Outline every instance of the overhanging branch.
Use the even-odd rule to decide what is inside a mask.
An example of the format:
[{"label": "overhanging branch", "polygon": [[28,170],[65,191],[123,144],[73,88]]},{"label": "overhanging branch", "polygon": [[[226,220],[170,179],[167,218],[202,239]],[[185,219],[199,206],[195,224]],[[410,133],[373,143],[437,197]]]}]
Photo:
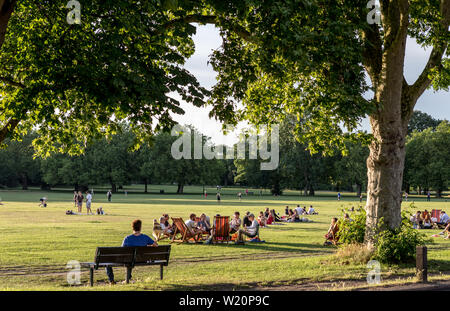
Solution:
[{"label": "overhanging branch", "polygon": [[0,130],[0,143],[4,141],[4,140],[10,132],[11,133],[17,127],[20,121],[20,120],[11,118]]},{"label": "overhanging branch", "polygon": [[5,77],[0,77],[0,81],[1,81],[10,85],[21,88],[25,88],[25,85],[19,82],[16,82],[9,78]]},{"label": "overhanging branch", "polygon": [[233,32],[243,39],[250,42],[256,43],[255,37],[243,27],[239,25],[235,24],[231,24],[224,26],[221,22],[219,17],[214,15],[190,14],[192,15],[187,15],[181,18],[174,19],[162,25],[154,32],[155,34],[164,32],[165,30],[176,27],[177,25],[191,23],[207,24],[211,24],[224,27],[224,28]]},{"label": "overhanging branch", "polygon": [[[449,43],[445,39],[436,43],[433,48],[426,65],[423,71],[419,77],[416,81],[411,87],[411,94],[414,98],[418,99],[430,85],[431,83],[429,76],[433,69],[441,67],[443,57],[445,52],[449,47]],[[441,0],[441,13],[442,17],[441,26],[444,31],[448,31],[449,26],[450,22],[450,0]]]}]

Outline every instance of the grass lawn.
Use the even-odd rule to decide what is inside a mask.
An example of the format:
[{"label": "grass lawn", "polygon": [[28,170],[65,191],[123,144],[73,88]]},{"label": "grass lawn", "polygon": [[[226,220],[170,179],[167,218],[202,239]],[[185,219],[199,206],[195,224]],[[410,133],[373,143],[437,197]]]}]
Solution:
[{"label": "grass lawn", "polygon": [[[201,187],[185,187],[186,195],[158,194],[160,188],[169,193],[174,190],[170,187],[154,186],[149,187],[150,194],[143,194],[141,186],[128,189],[128,196],[122,192],[113,195],[112,203],[107,202],[105,193],[96,191],[93,202],[93,210],[101,206],[109,215],[93,216],[64,215],[66,210],[74,209],[71,192],[61,190],[46,192],[35,190],[1,190],[0,195],[4,204],[0,206],[0,290],[166,290],[237,289],[316,282],[365,280],[368,270],[365,265],[343,264],[333,258],[336,248],[323,246],[323,236],[328,228],[331,217],[340,216],[340,210],[359,206],[359,201],[354,194],[343,194],[342,200],[338,202],[334,193],[320,193],[315,197],[302,197],[293,192],[277,197],[267,195],[259,196],[259,190],[248,189],[255,195],[243,196],[241,203],[235,194],[243,189],[223,189],[222,201],[219,205],[215,199],[216,188],[208,188],[208,199],[192,192],[201,192]],[[84,269],[81,280],[83,285],[71,286],[66,282],[67,262],[71,260],[92,261],[96,246],[120,246],[124,236],[131,233],[130,222],[139,217],[143,222],[143,232],[151,236],[153,220],[164,213],[186,219],[191,212],[198,214],[205,213],[211,217],[218,213],[222,215],[232,215],[234,211],[240,211],[242,216],[247,210],[256,214],[268,207],[283,215],[285,204],[294,207],[298,204],[315,207],[319,214],[307,217],[314,222],[279,225],[261,229],[260,236],[267,243],[248,243],[244,245],[230,245],[173,244],[169,266],[165,268],[164,280],[159,281],[159,267],[137,267],[133,272],[134,284],[109,286],[105,272],[101,270],[95,272],[96,283],[92,289],[88,285],[88,273]],[[435,244],[429,245],[429,273],[433,274],[433,279],[450,277],[450,241],[434,237]],[[397,266],[382,266],[382,279],[388,281],[400,277],[408,278],[414,276],[414,263]],[[443,209],[450,212],[450,204],[444,199],[427,202],[424,197],[410,196],[408,201],[415,201],[415,205],[419,210]],[[117,282],[124,280],[125,268],[115,268]],[[38,208],[39,200],[43,195],[48,198],[48,208]],[[427,235],[436,234],[438,230],[423,230]],[[409,206],[409,202],[403,202],[404,209]],[[166,239],[159,244],[167,244]]]}]

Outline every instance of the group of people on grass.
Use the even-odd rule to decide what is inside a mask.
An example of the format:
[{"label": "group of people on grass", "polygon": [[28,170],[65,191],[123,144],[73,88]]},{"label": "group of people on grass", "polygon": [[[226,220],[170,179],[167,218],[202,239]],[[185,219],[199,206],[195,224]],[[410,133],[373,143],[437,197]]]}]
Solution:
[{"label": "group of people on grass", "polygon": [[414,228],[421,229],[444,228],[450,222],[450,218],[446,213],[445,211],[441,211],[440,219],[439,220],[431,215],[426,209],[422,212],[418,211],[410,217],[410,221],[412,222]]},{"label": "group of people on grass", "polygon": [[[257,237],[260,227],[266,227],[270,225],[282,222],[293,222],[310,221],[304,217],[300,218],[300,215],[313,215],[317,213],[311,205],[307,212],[305,207],[302,209],[298,204],[295,212],[286,205],[286,216],[281,216],[273,209],[271,210],[267,207],[265,211],[260,211],[257,217],[248,210],[242,220],[240,217],[240,213],[236,211],[229,222],[230,231],[230,235],[236,234],[236,242],[239,243],[243,241],[244,236],[251,238]],[[196,214],[193,213],[189,215],[189,219],[185,221],[185,224],[194,235],[198,235],[200,234],[209,236],[207,242],[211,241],[214,230],[213,226],[211,224],[210,217],[203,213],[198,218]],[[175,228],[174,224],[170,224],[168,214],[163,214],[159,220],[154,219],[154,230],[153,235],[157,241],[164,236],[171,238],[175,232]],[[220,216],[218,213],[216,216]]]},{"label": "group of people on grass", "polygon": [[424,212],[418,211],[409,218],[415,229],[445,229],[437,235],[446,235],[445,239],[450,239],[450,217],[445,211],[441,211],[439,219],[434,217],[426,210],[422,211]]},{"label": "group of people on grass", "polygon": [[[236,242],[239,243],[243,241],[243,236],[247,236],[254,239],[257,236],[260,223],[257,219],[256,221],[254,214],[247,212],[243,219],[240,218],[240,213],[236,211],[229,222],[230,232],[229,230],[230,235],[237,234]],[[184,221],[186,226],[194,235],[208,235],[207,243],[211,242],[214,232],[214,228],[211,224],[210,217],[203,213],[198,218],[196,214],[191,213],[188,220]],[[172,237],[176,231],[175,224],[170,224],[168,214],[163,214],[158,221],[154,218],[154,224],[153,235],[157,241],[163,236]],[[220,216],[218,213],[216,216]]]},{"label": "group of people on grass", "polygon": [[[93,196],[91,191],[87,190],[85,193],[86,195],[85,197],[81,191],[74,191],[73,195],[73,199],[74,205],[77,209],[76,213],[71,210],[67,210],[66,213],[68,215],[78,215],[82,214],[83,202],[87,203],[86,204],[86,215],[90,215],[88,214],[95,215],[92,211],[92,204]],[[101,206],[96,211],[97,216],[98,215],[104,215],[106,214]]]}]

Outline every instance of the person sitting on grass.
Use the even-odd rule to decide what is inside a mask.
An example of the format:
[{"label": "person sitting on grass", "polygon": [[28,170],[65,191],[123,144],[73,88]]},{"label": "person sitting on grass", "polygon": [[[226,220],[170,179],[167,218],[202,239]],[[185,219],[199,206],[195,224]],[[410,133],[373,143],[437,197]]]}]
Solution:
[{"label": "person sitting on grass", "polygon": [[238,234],[238,238],[236,242],[236,244],[243,244],[244,242],[243,237],[244,235],[248,237],[253,238],[257,236],[259,228],[259,225],[257,220],[255,220],[255,216],[253,214],[249,214],[248,217],[252,224],[244,229],[239,229]]},{"label": "person sitting on grass", "polygon": [[266,224],[269,225],[271,225],[274,221],[272,214],[269,212],[269,216],[267,218]]},{"label": "person sitting on grass", "polygon": [[351,222],[354,220],[352,219],[351,219],[348,213],[345,213],[344,218],[345,221]]},{"label": "person sitting on grass", "polygon": [[325,240],[324,245],[329,245],[333,244],[336,245],[338,239],[337,239],[336,235],[339,229],[338,226],[338,219],[334,217],[335,218],[332,218],[330,226],[327,233],[326,232],[325,236],[326,242]]},{"label": "person sitting on grass", "polygon": [[207,233],[208,235],[211,234],[211,227],[208,223],[206,219],[206,215],[204,214],[203,213],[200,217],[200,221],[197,223],[197,227],[203,232],[201,233]]},{"label": "person sitting on grass", "polygon": [[248,215],[249,217],[250,213],[251,212],[247,211],[245,216],[244,216],[242,224],[244,228],[251,225],[251,220],[250,222]]},{"label": "person sitting on grass", "polygon": [[292,218],[294,214],[294,211],[291,209],[289,209],[288,212],[288,217],[286,219],[289,223]]},{"label": "person sitting on grass", "polygon": [[40,203],[39,206],[42,207],[47,207],[47,199],[48,198],[44,197],[40,199]]},{"label": "person sitting on grass", "polygon": [[102,208],[103,207],[99,207],[97,210],[97,215],[105,215],[105,213]]},{"label": "person sitting on grass", "polygon": [[264,217],[265,215],[266,219],[269,217],[270,213],[269,207],[268,209],[267,207],[264,213]]},{"label": "person sitting on grass", "polygon": [[415,222],[416,228],[420,228],[420,230],[423,226],[423,221],[421,215],[421,211],[417,211],[415,215]]},{"label": "person sitting on grass", "polygon": [[264,227],[266,226],[266,222],[267,220],[263,212],[261,211],[258,218],[258,222],[260,226],[260,227]]},{"label": "person sitting on grass", "polygon": [[[126,247],[147,246],[156,247],[159,245],[147,235],[141,233],[142,221],[137,219],[132,222],[132,227],[133,233],[125,237],[122,243],[122,247]],[[113,267],[106,267],[106,271],[110,284],[115,284],[114,278]],[[132,276],[131,273],[131,268],[128,272],[128,277],[130,280]]]},{"label": "person sitting on grass", "polygon": [[[285,209],[285,215],[289,217],[290,215],[290,210],[288,204]],[[297,205],[297,209],[299,206],[300,205]]]},{"label": "person sitting on grass", "polygon": [[445,239],[449,239],[450,237],[450,222],[449,222],[446,227],[444,231],[447,235],[445,238]]},{"label": "person sitting on grass", "polygon": [[308,211],[309,216],[310,215],[316,215],[318,214],[315,210],[311,204]]},{"label": "person sitting on grass", "polygon": [[162,216],[160,218],[160,224],[159,222],[162,231],[165,235],[170,236],[171,236],[173,232],[172,228],[167,225],[168,223],[168,221],[166,217]]},{"label": "person sitting on grass", "polygon": [[202,232],[201,229],[198,228],[198,225],[196,221],[195,222],[196,216],[193,212],[189,217],[189,220],[185,221],[186,226],[194,233],[194,235]]},{"label": "person sitting on grass", "polygon": [[293,209],[295,210],[290,210],[289,213],[290,215],[288,219],[287,218],[287,222],[299,222],[300,220],[299,213],[298,215],[297,209]]},{"label": "person sitting on grass", "polygon": [[172,227],[174,226],[172,225],[170,225],[169,220],[170,219],[168,214],[164,214],[161,216],[165,218],[164,225],[166,227],[172,231],[172,232],[174,231]]},{"label": "person sitting on grass", "polygon": [[439,222],[436,222],[436,225],[441,228],[445,228],[448,223],[450,223],[450,218],[446,212],[445,211],[441,211],[440,219]]},{"label": "person sitting on grass", "polygon": [[274,208],[273,210],[272,208],[271,213],[273,217],[275,223],[276,222],[282,222],[282,220],[277,214]]},{"label": "person sitting on grass", "polygon": [[239,231],[240,227],[242,222],[240,218],[240,214],[237,210],[234,214],[234,216],[230,222],[230,234],[233,234]]},{"label": "person sitting on grass", "polygon": [[422,215],[423,221],[423,229],[432,229],[432,222],[430,213],[426,212],[428,211],[426,209]]}]

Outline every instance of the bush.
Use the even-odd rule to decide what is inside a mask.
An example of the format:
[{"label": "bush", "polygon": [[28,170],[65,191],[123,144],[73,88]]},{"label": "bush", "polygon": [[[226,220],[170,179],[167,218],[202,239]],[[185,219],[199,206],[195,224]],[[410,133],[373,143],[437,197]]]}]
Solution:
[{"label": "bush", "polygon": [[351,244],[359,244],[364,242],[364,239],[366,227],[366,213],[364,209],[358,209],[357,211],[350,214],[351,221],[345,220],[343,216],[338,222],[339,232],[338,230],[337,237],[339,238],[339,242],[346,245]]},{"label": "bush", "polygon": [[[399,228],[392,230],[384,230],[379,232],[375,237],[375,241],[373,253],[369,250],[365,251],[363,246],[366,227],[366,213],[364,209],[360,209],[349,216],[354,220],[351,222],[343,218],[338,221],[339,229],[338,236],[341,247],[337,254],[338,257],[346,259],[356,263],[360,263],[364,260],[373,258],[383,263],[405,263],[414,259],[416,252],[416,247],[428,243],[432,243],[432,240],[428,238],[418,230],[413,228],[409,220],[411,213],[407,211],[402,211],[402,222]],[[382,227],[382,220],[380,225]]]},{"label": "bush", "polygon": [[392,230],[384,230],[376,235],[375,252],[375,259],[383,263],[404,263],[413,260],[415,257],[416,251],[416,247],[428,243],[432,243],[431,239],[427,238],[424,234],[413,228],[409,220],[410,212],[402,211],[402,222],[399,228]]}]

